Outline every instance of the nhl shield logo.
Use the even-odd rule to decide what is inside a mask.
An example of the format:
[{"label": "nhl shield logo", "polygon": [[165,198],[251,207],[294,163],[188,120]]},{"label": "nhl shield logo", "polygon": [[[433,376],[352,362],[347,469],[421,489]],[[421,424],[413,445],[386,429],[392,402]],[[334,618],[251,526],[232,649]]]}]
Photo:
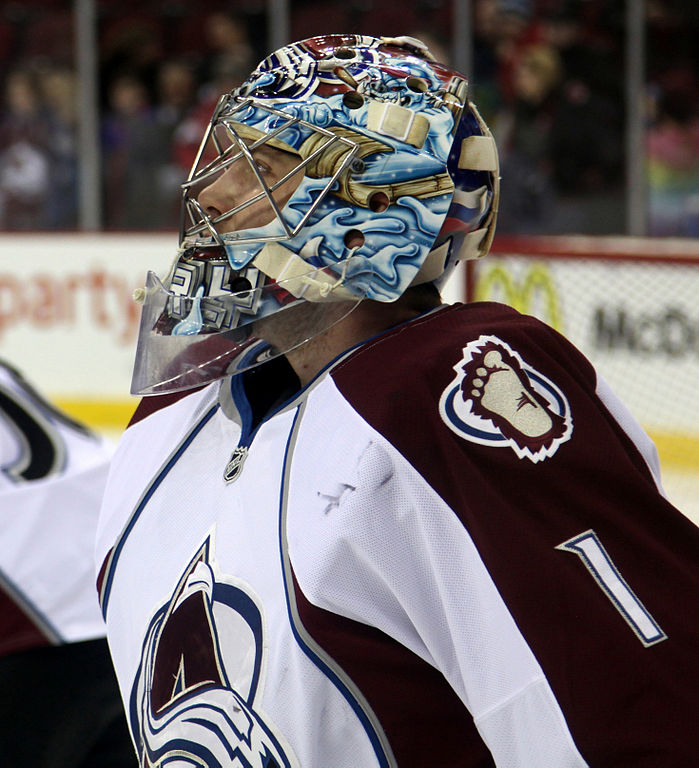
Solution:
[{"label": "nhl shield logo", "polygon": [[519,354],[497,336],[483,336],[463,348],[463,358],[454,368],[456,376],[445,389],[440,400],[440,415],[449,428],[464,439],[482,445],[511,448],[519,458],[526,458],[536,463],[554,455],[561,444],[571,439],[573,424],[568,400],[556,385],[524,361]]},{"label": "nhl shield logo", "polygon": [[242,472],[243,466],[248,453],[247,447],[243,446],[238,446],[233,452],[230,459],[225,468],[224,473],[224,479],[226,483],[230,483],[237,479]]}]

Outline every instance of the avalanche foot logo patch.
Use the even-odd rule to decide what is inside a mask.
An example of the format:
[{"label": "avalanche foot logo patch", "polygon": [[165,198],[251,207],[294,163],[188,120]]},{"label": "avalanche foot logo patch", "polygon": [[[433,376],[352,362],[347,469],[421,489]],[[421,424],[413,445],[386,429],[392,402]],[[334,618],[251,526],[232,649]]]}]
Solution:
[{"label": "avalanche foot logo patch", "polygon": [[298,768],[298,762],[274,726],[256,706],[263,665],[263,617],[255,596],[245,584],[231,581],[220,575],[214,561],[210,559],[211,540],[207,539],[184,572],[169,602],[158,610],[150,625],[143,648],[141,662],[131,694],[129,717],[142,768]]},{"label": "avalanche foot logo patch", "polygon": [[455,366],[456,376],[443,392],[440,401],[440,415],[450,429],[465,439],[478,444],[496,447],[510,447],[519,458],[527,458],[535,463],[552,456],[561,444],[571,438],[573,425],[568,401],[555,384],[524,362],[519,354],[496,336],[482,336],[465,346],[463,359]]}]

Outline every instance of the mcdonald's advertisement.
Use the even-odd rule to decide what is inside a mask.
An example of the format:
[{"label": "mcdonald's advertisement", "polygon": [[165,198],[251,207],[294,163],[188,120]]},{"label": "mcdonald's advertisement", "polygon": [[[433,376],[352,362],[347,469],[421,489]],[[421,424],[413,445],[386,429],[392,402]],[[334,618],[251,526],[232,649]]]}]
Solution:
[{"label": "mcdonald's advertisement", "polygon": [[502,301],[527,314],[535,315],[570,339],[594,364],[599,374],[608,382],[645,428],[680,462],[684,462],[699,470],[699,326],[699,264],[688,259],[687,264],[648,259],[561,258],[526,255],[492,255],[477,265],[471,278],[472,299]]}]

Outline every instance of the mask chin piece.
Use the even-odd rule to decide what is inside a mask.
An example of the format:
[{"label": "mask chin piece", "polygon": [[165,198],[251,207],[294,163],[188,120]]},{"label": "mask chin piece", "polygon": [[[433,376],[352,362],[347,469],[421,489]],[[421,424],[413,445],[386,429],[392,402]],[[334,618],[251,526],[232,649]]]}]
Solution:
[{"label": "mask chin piece", "polygon": [[[297,275],[286,281],[266,282],[251,290],[210,297],[199,295],[193,297],[178,295],[167,289],[154,273],[148,272],[131,389],[131,394],[142,396],[172,393],[200,387],[218,379],[245,371],[298,348],[347,317],[365,297],[365,292],[358,284],[350,294],[345,283],[342,293],[335,301],[312,302],[295,295],[301,276]],[[332,284],[328,282],[327,268],[312,268],[307,265],[305,280],[312,284],[320,283],[332,293]],[[229,327],[213,327],[213,321],[222,317]],[[172,314],[174,307],[187,319],[175,321]],[[347,273],[348,265],[338,265],[343,274]],[[246,315],[245,308],[255,309]],[[246,275],[235,279],[247,280]]]}]

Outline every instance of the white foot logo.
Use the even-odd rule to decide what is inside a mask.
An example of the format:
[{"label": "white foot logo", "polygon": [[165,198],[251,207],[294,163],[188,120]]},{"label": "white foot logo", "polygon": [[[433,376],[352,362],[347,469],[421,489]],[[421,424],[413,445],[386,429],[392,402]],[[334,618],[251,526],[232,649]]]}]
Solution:
[{"label": "white foot logo", "polygon": [[443,392],[440,402],[440,414],[449,428],[466,439],[483,445],[510,446],[521,459],[525,457],[537,462],[553,455],[561,444],[569,439],[572,433],[572,422],[568,402],[560,390],[549,380],[529,366],[506,343],[494,336],[483,336],[463,349],[464,357],[454,368],[456,377]]}]

